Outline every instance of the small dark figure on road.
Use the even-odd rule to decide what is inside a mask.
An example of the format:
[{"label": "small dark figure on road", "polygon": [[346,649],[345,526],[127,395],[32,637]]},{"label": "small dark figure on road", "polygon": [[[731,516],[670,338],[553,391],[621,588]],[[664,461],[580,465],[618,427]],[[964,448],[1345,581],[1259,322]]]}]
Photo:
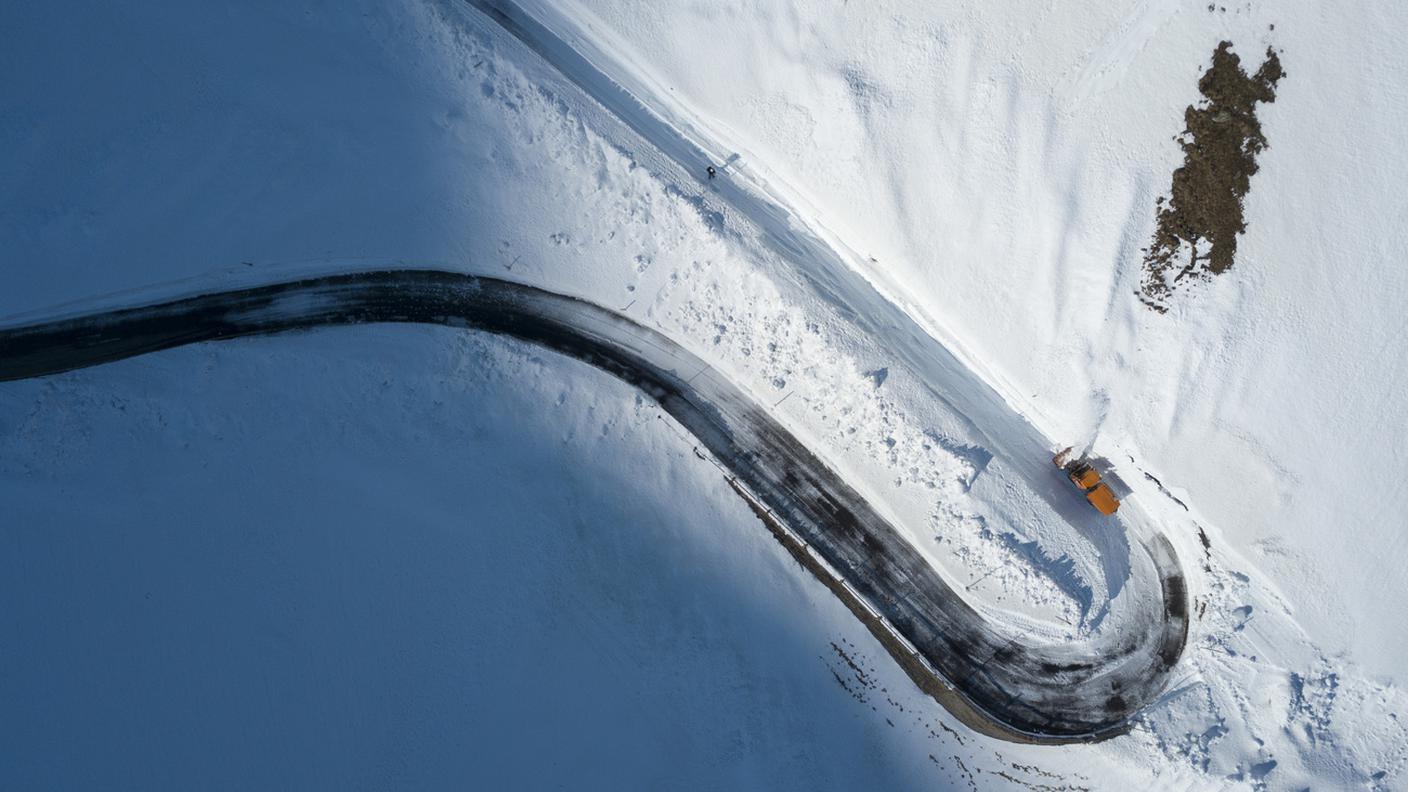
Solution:
[{"label": "small dark figure on road", "polygon": [[714,166],[710,165],[706,168],[707,177],[711,180],[715,178],[717,172]]}]

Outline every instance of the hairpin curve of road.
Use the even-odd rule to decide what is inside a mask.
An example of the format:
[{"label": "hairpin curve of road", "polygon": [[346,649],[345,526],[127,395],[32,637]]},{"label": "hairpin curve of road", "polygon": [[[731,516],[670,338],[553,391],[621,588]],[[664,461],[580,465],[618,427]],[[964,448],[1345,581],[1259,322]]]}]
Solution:
[{"label": "hairpin curve of road", "polygon": [[729,473],[729,481],[795,559],[827,586],[873,633],[916,684],[971,728],[999,739],[1033,743],[1090,742],[1127,732],[1133,718],[1162,693],[1187,641],[1188,611],[1185,580],[1170,542],[1158,534],[1136,544],[1157,572],[1159,596],[1124,629],[1070,643],[1041,643],[1001,630],[966,602],[884,517],[741,388],[667,336],[590,302],[515,282],[439,270],[408,269],[345,273],[211,293],[0,330],[0,382],[45,376],[190,344],[333,326],[373,323],[428,323],[500,334],[534,344],[590,364],[641,390],[698,440]]}]

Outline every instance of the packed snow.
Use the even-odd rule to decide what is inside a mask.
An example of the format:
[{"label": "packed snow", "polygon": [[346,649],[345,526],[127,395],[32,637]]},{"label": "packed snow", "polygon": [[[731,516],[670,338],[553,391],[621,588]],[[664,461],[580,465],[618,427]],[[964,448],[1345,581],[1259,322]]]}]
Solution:
[{"label": "packed snow", "polygon": [[[1401,688],[1405,470],[1403,271],[1404,165],[1391,154],[1404,113],[1403,9],[1366,4],[1314,10],[1289,4],[1061,3],[1041,9],[948,3],[534,1],[524,6],[669,124],[729,147],[718,179],[763,186],[1056,443],[1094,448],[1133,491],[1131,529],[1167,532],[1189,570],[1198,618],[1176,684],[1127,736],[1094,746],[1033,748],[972,735],[910,684],[863,628],[779,548],[677,428],[602,374],[536,350],[443,329],[363,328],[184,349],[53,379],[0,385],[0,536],[10,548],[0,698],[12,702],[2,741],[25,759],[0,768],[3,786],[270,786],[427,785],[751,787],[1399,787],[1408,769]],[[744,384],[899,524],[949,581],[1014,629],[1055,642],[1119,627],[1125,588],[1118,543],[1060,521],[1014,466],[893,352],[894,344],[818,294],[763,229],[483,15],[458,2],[203,4],[165,8],[8,6],[1,11],[0,244],[7,251],[0,323],[314,272],[432,263],[572,292],[656,326]],[[1225,39],[1250,63],[1275,46],[1289,73],[1261,117],[1270,145],[1253,180],[1236,267],[1153,314],[1135,298],[1141,255],[1180,152],[1173,140],[1213,48]]]}]

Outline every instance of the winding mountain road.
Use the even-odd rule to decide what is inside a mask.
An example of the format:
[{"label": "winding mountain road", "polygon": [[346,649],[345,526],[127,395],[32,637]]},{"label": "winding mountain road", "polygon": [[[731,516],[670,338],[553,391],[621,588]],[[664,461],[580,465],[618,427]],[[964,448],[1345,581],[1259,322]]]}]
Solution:
[{"label": "winding mountain road", "polygon": [[688,431],[731,473],[733,485],[796,558],[853,609],[918,685],[974,729],[1003,739],[1054,743],[1098,740],[1126,730],[1132,717],[1161,694],[1187,640],[1188,606],[1183,576],[1170,543],[1159,534],[1139,541],[1130,551],[1152,566],[1161,591],[1135,601],[1144,607],[1122,628],[1073,643],[1036,643],[988,621],[945,583],[929,563],[850,486],[741,389],[703,361],[657,331],[582,300],[507,281],[434,270],[383,270],[312,278],[208,294],[0,330],[0,381],[45,376],[193,343],[362,323],[429,323],[489,332],[520,339],[586,362],[642,390]]}]

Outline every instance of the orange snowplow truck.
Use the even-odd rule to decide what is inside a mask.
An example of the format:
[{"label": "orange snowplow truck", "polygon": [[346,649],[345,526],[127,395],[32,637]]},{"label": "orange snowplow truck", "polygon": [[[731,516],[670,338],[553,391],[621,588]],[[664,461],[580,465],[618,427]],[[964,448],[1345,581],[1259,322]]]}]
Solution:
[{"label": "orange snowplow truck", "polygon": [[1070,480],[1084,493],[1088,502],[1104,515],[1112,515],[1117,511],[1120,502],[1108,485],[1102,482],[1100,475],[1090,464],[1082,459],[1066,462],[1066,455],[1072,450],[1068,448],[1057,455],[1053,460],[1054,464],[1065,472]]}]

